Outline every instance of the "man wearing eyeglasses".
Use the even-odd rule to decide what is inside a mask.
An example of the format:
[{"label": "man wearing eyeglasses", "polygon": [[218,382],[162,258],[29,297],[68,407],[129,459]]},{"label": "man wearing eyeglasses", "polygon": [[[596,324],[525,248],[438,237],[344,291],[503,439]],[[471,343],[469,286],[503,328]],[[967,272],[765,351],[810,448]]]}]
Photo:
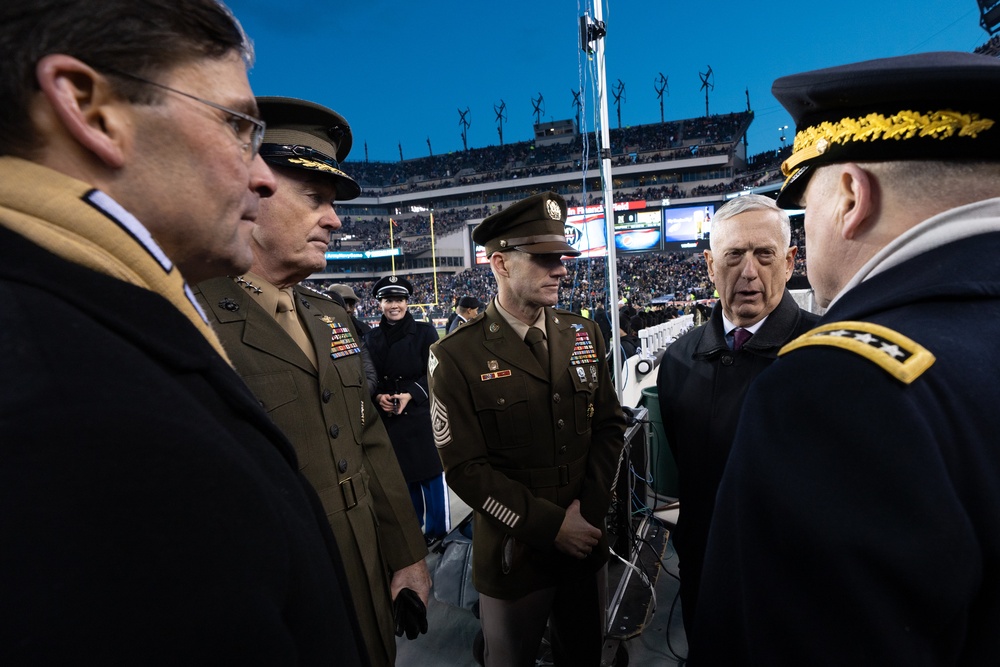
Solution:
[{"label": "man wearing eyeglasses", "polygon": [[0,292],[4,305],[0,319],[0,591],[0,664],[183,664],[298,665],[366,664],[335,543],[315,493],[301,474],[295,452],[236,374],[188,285],[209,277],[245,271],[252,261],[249,239],[262,199],[275,193],[275,177],[257,153],[264,129],[245,71],[253,56],[241,27],[226,7],[213,0],[6,0],[0,7],[0,100]]},{"label": "man wearing eyeglasses", "polygon": [[401,611],[414,603],[419,615],[407,636],[426,628],[426,616],[418,617],[429,596],[430,578],[424,560],[427,550],[393,446],[369,394],[362,358],[362,340],[339,294],[333,298],[298,283],[325,267],[330,233],[342,227],[333,205],[359,196],[360,186],[339,167],[353,145],[348,121],[330,109],[305,100],[263,96],[257,101],[268,126],[260,153],[274,170],[278,185],[275,196],[263,202],[251,242],[254,259],[249,271],[200,283],[198,295],[235,366],[277,425],[288,435],[296,449],[304,474],[317,489],[342,555],[358,617],[373,665],[394,665],[396,651],[393,600]]}]

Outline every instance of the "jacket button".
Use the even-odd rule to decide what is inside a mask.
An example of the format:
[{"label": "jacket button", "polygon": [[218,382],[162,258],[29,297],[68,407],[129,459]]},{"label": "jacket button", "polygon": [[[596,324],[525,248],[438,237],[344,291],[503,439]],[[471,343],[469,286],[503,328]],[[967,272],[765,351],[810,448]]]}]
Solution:
[{"label": "jacket button", "polygon": [[563,419],[559,419],[557,422],[557,427],[560,429],[564,428],[565,424],[565,422]]},{"label": "jacket button", "polygon": [[327,389],[325,389],[322,394],[322,399],[324,403],[328,403],[330,401],[332,394],[331,390]]},{"label": "jacket button", "polygon": [[559,452],[563,454],[566,453],[567,449],[567,447],[568,446],[564,445],[560,447]]},{"label": "jacket button", "polygon": [[335,424],[330,427],[329,431],[330,435],[334,438],[337,438],[339,434],[339,429],[338,425]]},{"label": "jacket button", "polygon": [[345,473],[348,468],[348,463],[346,459],[341,459],[338,463],[338,469],[340,473]]},{"label": "jacket button", "polygon": [[723,354],[720,360],[723,366],[729,366],[733,364],[734,359],[732,353]]},{"label": "jacket button", "polygon": [[497,399],[497,404],[500,405],[504,405],[505,403],[505,399],[501,397]]},{"label": "jacket button", "polygon": [[553,402],[558,403],[561,401],[561,397],[559,393],[555,393],[553,396]]}]

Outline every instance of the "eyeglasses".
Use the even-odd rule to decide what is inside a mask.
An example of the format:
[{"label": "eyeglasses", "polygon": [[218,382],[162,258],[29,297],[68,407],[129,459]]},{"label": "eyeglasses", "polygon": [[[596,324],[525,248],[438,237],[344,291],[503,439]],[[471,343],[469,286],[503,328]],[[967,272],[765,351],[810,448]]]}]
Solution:
[{"label": "eyeglasses", "polygon": [[208,100],[142,77],[111,68],[103,68],[109,73],[166,90],[193,100],[223,112],[230,117],[228,121],[231,128],[242,143],[241,147],[246,154],[248,161],[252,161],[259,151],[263,141],[266,125],[263,120]]}]

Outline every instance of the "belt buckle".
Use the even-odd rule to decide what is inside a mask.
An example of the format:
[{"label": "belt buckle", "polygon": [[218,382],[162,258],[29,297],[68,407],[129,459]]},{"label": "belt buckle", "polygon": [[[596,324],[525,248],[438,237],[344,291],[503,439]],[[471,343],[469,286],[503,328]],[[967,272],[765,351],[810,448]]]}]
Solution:
[{"label": "belt buckle", "polygon": [[339,484],[344,500],[345,506],[345,510],[353,509],[359,503],[354,485],[354,476],[353,476],[343,480]]}]

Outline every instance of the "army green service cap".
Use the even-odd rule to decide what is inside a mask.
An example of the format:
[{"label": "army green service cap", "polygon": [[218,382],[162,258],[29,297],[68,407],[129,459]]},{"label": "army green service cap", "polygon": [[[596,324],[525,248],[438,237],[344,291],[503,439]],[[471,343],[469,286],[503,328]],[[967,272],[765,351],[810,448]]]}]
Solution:
[{"label": "army green service cap", "polygon": [[565,228],[567,208],[564,198],[553,192],[547,192],[526,198],[487,218],[474,228],[472,235],[475,242],[485,247],[487,257],[496,252],[515,249],[532,254],[558,254],[578,257],[581,252],[566,242]]},{"label": "army green service cap", "polygon": [[340,168],[340,164],[349,154],[353,141],[350,126],[343,116],[321,105],[304,100],[282,97],[258,97],[257,101],[262,118],[267,124],[260,152],[261,157],[270,164],[322,172],[330,175],[334,180],[336,187],[336,200],[341,201],[353,199],[360,195],[361,189],[357,182]]}]

